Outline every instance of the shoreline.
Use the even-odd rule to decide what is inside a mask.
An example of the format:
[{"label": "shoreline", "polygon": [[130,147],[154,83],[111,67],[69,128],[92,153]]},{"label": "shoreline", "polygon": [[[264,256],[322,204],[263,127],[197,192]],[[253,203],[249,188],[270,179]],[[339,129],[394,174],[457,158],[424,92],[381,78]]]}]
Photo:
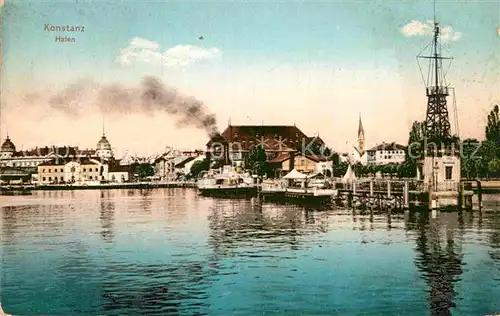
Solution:
[{"label": "shoreline", "polygon": [[140,189],[163,188],[196,188],[196,183],[190,182],[159,182],[161,183],[153,182],[136,182],[132,183],[124,183],[102,184],[92,184],[86,185],[82,184],[74,185],[59,185],[55,184],[49,185],[40,185],[18,186],[1,186],[0,188],[1,192],[25,192],[36,191],[59,190],[90,190],[113,189]]}]

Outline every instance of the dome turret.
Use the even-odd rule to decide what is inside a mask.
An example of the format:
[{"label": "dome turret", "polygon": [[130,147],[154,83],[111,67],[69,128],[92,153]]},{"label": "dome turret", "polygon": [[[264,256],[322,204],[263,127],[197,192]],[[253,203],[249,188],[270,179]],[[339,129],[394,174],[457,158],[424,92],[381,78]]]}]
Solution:
[{"label": "dome turret", "polygon": [[101,138],[97,144],[96,152],[96,156],[107,159],[113,157],[112,148],[103,131],[103,134]]},{"label": "dome turret", "polygon": [[3,152],[12,152],[12,153],[16,151],[16,147],[15,146],[10,139],[8,135],[6,139],[4,142],[1,147],[0,151]]},{"label": "dome turret", "polygon": [[111,150],[111,146],[105,135],[103,135],[97,144],[97,150]]}]

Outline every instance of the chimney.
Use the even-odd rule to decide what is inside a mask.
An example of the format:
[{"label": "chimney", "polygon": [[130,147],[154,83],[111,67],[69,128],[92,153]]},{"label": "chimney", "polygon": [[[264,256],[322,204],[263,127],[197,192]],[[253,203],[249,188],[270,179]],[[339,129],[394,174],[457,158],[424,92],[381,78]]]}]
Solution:
[{"label": "chimney", "polygon": [[229,153],[229,143],[227,142],[223,142],[223,149],[224,165],[228,165],[230,164]]},{"label": "chimney", "polygon": [[289,152],[290,158],[289,167],[289,171],[292,171],[294,169],[295,159],[295,153],[296,152],[293,151]]}]

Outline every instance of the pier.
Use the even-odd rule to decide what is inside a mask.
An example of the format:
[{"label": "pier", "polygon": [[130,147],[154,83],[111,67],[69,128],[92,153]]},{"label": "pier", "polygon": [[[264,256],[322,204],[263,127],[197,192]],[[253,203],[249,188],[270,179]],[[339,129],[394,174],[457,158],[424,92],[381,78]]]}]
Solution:
[{"label": "pier", "polygon": [[349,208],[366,209],[410,209],[416,207],[428,207],[428,209],[448,209],[452,210],[465,209],[472,210],[472,197],[474,193],[472,186],[472,181],[465,181],[458,183],[446,183],[440,184],[435,191],[421,180],[405,179],[360,179],[349,183],[338,181],[332,182],[332,189],[310,188],[288,188],[279,182],[271,183],[265,183],[259,187],[259,196],[263,202],[305,203],[312,204],[334,205],[345,206]]},{"label": "pier", "polygon": [[387,209],[391,208],[400,209],[409,209],[415,207],[427,206],[429,210],[436,209],[472,209],[472,197],[475,193],[472,189],[472,182],[468,181],[464,181],[459,183],[441,183],[437,186],[437,190],[433,190],[431,186],[426,185],[423,181],[417,180],[361,180],[351,183],[337,183],[336,187],[338,192],[335,198],[337,205],[347,205],[347,207]]}]

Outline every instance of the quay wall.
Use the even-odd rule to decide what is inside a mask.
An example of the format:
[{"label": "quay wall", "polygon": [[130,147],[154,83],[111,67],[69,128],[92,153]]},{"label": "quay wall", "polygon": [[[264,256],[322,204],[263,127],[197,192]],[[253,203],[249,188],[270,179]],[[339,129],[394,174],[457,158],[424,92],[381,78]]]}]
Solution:
[{"label": "quay wall", "polygon": [[105,184],[91,184],[87,185],[83,184],[73,185],[59,185],[55,184],[51,185],[21,186],[2,186],[0,190],[5,191],[48,190],[91,190],[114,189],[136,189],[159,188],[196,188],[196,183],[190,182],[138,182],[136,183],[127,183]]}]

